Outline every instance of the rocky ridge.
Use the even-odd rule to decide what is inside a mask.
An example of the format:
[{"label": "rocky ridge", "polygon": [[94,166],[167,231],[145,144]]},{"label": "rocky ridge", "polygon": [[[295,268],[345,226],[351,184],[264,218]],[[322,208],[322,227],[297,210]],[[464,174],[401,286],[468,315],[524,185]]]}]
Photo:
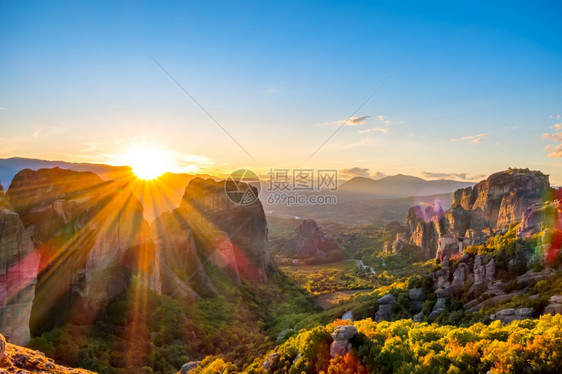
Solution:
[{"label": "rocky ridge", "polygon": [[143,207],[128,189],[128,181],[105,182],[91,172],[79,172],[56,169],[23,170],[15,176],[0,210],[0,332],[8,334],[11,341],[26,344],[31,330],[36,334],[67,321],[82,325],[91,323],[97,311],[130,286],[133,281],[156,292],[187,300],[219,294],[218,290],[205,270],[206,264],[212,264],[231,276],[232,284],[241,285],[244,280],[266,282],[268,272],[276,270],[267,247],[267,222],[260,200],[248,205],[238,205],[227,198],[224,182],[195,178],[186,187],[181,206],[158,217],[150,227],[143,217]]},{"label": "rocky ridge", "polygon": [[92,373],[91,371],[80,369],[71,368],[56,364],[52,359],[46,357],[42,352],[36,351],[13,344],[7,343],[4,337],[0,334],[0,372],[11,372],[20,374],[35,373],[47,373],[62,374],[67,373],[71,374]]},{"label": "rocky ridge", "polygon": [[501,232],[505,232],[512,224],[519,223],[527,217],[527,221],[538,221],[533,214],[539,217],[540,213],[532,213],[531,207],[539,205],[544,194],[550,191],[550,186],[548,176],[539,171],[532,171],[528,169],[510,169],[490,175],[486,180],[479,182],[475,186],[457,190],[454,194],[453,204],[449,210],[444,211],[438,201],[432,206],[413,206],[408,212],[405,219],[406,232],[410,243],[419,246],[427,259],[435,257],[441,260],[453,254],[461,252],[466,245],[481,244],[489,237]]}]

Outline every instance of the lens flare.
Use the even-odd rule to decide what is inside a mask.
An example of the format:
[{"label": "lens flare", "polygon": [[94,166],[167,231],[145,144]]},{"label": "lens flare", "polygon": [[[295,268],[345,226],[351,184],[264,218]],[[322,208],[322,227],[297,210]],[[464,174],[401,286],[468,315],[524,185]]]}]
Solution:
[{"label": "lens flare", "polygon": [[148,180],[152,180],[157,178],[166,172],[176,169],[175,162],[170,152],[154,146],[148,145],[137,145],[129,147],[118,159],[121,163],[131,166],[135,175],[140,179]]}]

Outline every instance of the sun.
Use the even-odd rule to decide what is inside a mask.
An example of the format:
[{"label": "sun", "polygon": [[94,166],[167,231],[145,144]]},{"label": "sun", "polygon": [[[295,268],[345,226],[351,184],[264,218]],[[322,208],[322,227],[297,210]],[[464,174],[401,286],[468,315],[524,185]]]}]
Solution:
[{"label": "sun", "polygon": [[170,152],[158,147],[150,145],[136,145],[129,148],[119,157],[122,163],[126,164],[132,167],[132,171],[139,179],[148,180],[152,180],[157,178],[166,172],[171,171],[175,168],[175,164]]}]

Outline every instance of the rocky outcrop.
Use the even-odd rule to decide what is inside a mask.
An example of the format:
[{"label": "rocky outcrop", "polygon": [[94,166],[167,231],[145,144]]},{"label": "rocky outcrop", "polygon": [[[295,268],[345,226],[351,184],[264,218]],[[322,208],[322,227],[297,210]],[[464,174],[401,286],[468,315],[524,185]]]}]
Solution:
[{"label": "rocky outcrop", "polygon": [[71,368],[57,364],[51,359],[46,357],[42,352],[36,351],[13,344],[7,343],[4,337],[0,334],[0,372],[7,373],[27,374],[31,373],[80,374],[94,373],[87,370]]},{"label": "rocky outcrop", "polygon": [[80,324],[94,317],[96,312],[125,289],[133,277],[138,276],[141,282],[156,291],[160,289],[159,267],[155,265],[154,247],[149,236],[149,227],[143,217],[143,207],[127,188],[126,182],[119,183],[105,182],[94,174],[56,169],[23,170],[15,176],[6,195],[9,202],[20,216],[23,223],[41,257],[40,264],[41,271],[39,275],[31,317],[31,326],[35,333],[67,320],[70,310],[74,310],[73,316]]},{"label": "rocky outcrop", "polygon": [[335,327],[331,335],[334,341],[332,343],[330,347],[330,353],[331,357],[344,356],[351,350],[352,346],[350,341],[358,332],[355,326],[351,325],[341,325]]},{"label": "rocky outcrop", "polygon": [[[187,299],[197,298],[201,295],[217,295],[218,291],[205,271],[196,248],[193,231],[187,220],[179,210],[161,214],[151,225],[151,236],[157,249],[159,266],[162,279],[162,292],[169,295]],[[179,283],[184,285],[178,287]]]},{"label": "rocky outcrop", "polygon": [[375,315],[375,320],[378,322],[386,320],[390,320],[394,306],[396,302],[396,298],[393,294],[388,294],[378,299],[378,309]]},{"label": "rocky outcrop", "polygon": [[442,260],[462,251],[465,246],[482,243],[490,236],[498,232],[505,231],[514,223],[519,223],[523,220],[521,231],[524,235],[530,235],[540,229],[544,216],[552,216],[552,210],[541,206],[541,197],[550,190],[549,177],[538,171],[531,171],[527,169],[510,169],[490,175],[486,180],[479,182],[475,186],[457,190],[454,194],[454,198],[451,208],[446,212],[442,212],[439,206],[427,207],[423,208],[419,206],[413,207],[408,211],[405,222],[405,227],[410,239],[410,243],[421,247],[426,259],[436,254],[438,259]]},{"label": "rocky outcrop", "polygon": [[[207,179],[195,178],[189,182],[179,208],[173,213],[178,215],[188,223],[194,235],[195,243],[201,254],[206,252],[205,261],[209,255],[226,250],[219,258],[214,257],[215,261],[220,260],[227,265],[233,274],[237,273],[241,278],[252,279],[263,282],[267,281],[267,273],[277,271],[266,244],[267,238],[267,222],[261,202],[257,199],[249,204],[238,204],[231,200],[225,192],[225,184],[233,182],[217,181]],[[247,188],[256,189],[248,185]]]},{"label": "rocky outcrop", "polygon": [[490,320],[499,320],[503,323],[508,323],[517,320],[531,319],[533,318],[532,314],[534,309],[525,307],[527,308],[520,308],[516,309],[510,308],[501,310],[494,314],[490,316]]},{"label": "rocky outcrop", "polygon": [[201,361],[190,361],[182,366],[180,372],[180,374],[188,374],[193,372],[193,370],[194,370],[201,365]]},{"label": "rocky outcrop", "polygon": [[10,342],[21,345],[25,345],[29,342],[30,336],[29,323],[35,292],[39,262],[39,256],[17,213],[0,207],[0,333],[4,334]]},{"label": "rocky outcrop", "polygon": [[438,317],[445,309],[446,311],[447,302],[449,298],[447,297],[442,297],[438,298],[436,303],[433,308],[432,311],[429,316],[430,319],[434,319]]},{"label": "rocky outcrop", "polygon": [[409,290],[408,296],[410,303],[411,308],[415,311],[417,312],[421,311],[423,304],[424,300],[426,299],[426,295],[425,294],[421,288],[413,288]]},{"label": "rocky outcrop", "polygon": [[409,238],[409,243],[420,247],[426,259],[435,257],[439,235],[444,232],[445,227],[444,214],[440,204],[437,203],[433,206],[428,206],[424,208],[417,206],[410,208],[405,219],[405,230]]},{"label": "rocky outcrop", "polygon": [[300,225],[296,228],[296,243],[297,241],[296,257],[301,258],[307,258],[319,256],[325,256],[327,252],[339,249],[338,245],[331,239],[325,237],[325,236],[315,221],[310,219],[304,219]]},{"label": "rocky outcrop", "polygon": [[[542,194],[550,189],[549,177],[538,171],[531,171],[527,169],[510,169],[491,175],[486,179],[476,184],[473,188],[469,187],[455,193],[452,207],[460,207],[470,213],[468,227],[477,230],[482,230],[481,226],[505,230],[513,223],[521,222],[523,212],[531,205],[540,202]],[[460,227],[454,219],[450,225]],[[463,231],[458,234],[464,235]]]},{"label": "rocky outcrop", "polygon": [[544,203],[537,203],[530,206],[523,212],[521,223],[518,229],[518,235],[523,238],[530,238],[533,234],[538,233],[548,228],[555,227],[561,218],[558,214],[558,202],[546,202]]},{"label": "rocky outcrop", "polygon": [[549,303],[545,308],[544,310],[544,314],[549,314],[553,315],[558,314],[562,314],[562,295],[555,295],[550,298]]},{"label": "rocky outcrop", "polygon": [[274,353],[269,354],[265,360],[263,366],[265,370],[267,370],[268,373],[272,373],[277,370],[280,359],[280,354],[276,352],[272,352]]}]

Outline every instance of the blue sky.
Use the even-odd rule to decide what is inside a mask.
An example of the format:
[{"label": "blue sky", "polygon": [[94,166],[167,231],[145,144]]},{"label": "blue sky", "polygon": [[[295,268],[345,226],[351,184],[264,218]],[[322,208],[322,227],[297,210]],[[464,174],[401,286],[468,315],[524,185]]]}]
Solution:
[{"label": "blue sky", "polygon": [[[562,126],[555,128],[562,110],[562,4],[558,2],[464,2],[351,2],[320,1],[246,2],[193,1],[181,2],[48,2],[0,1],[0,157],[22,156],[75,161],[115,162],[127,146],[148,143],[173,152],[180,167],[206,172],[226,172],[242,166],[264,171],[272,167],[359,168],[384,174],[401,173],[429,177],[456,173],[472,179],[512,166],[543,170],[551,175],[552,182],[562,184],[561,156]],[[355,126],[344,126],[309,162],[304,161],[384,81],[407,59],[407,64],[355,115],[371,117]],[[159,68],[152,56],[255,158],[255,162]]]}]

